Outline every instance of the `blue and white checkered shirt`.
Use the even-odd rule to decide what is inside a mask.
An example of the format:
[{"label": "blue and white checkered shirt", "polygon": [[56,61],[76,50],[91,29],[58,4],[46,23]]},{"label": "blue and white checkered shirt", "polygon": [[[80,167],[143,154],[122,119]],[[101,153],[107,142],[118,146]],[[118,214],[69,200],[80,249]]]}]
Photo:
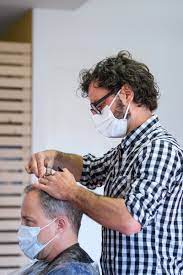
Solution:
[{"label": "blue and white checkered shirt", "polygon": [[146,274],[167,275],[183,275],[183,152],[175,140],[159,123],[157,116],[153,115],[150,119],[127,135],[117,147],[111,150],[102,157],[97,158],[89,154],[83,157],[84,163],[81,183],[91,189],[104,185],[104,195],[115,198],[123,198],[127,208],[133,217],[141,224],[142,228],[139,233],[128,236],[116,231],[102,227],[102,245],[101,266],[104,275],[142,275]]}]

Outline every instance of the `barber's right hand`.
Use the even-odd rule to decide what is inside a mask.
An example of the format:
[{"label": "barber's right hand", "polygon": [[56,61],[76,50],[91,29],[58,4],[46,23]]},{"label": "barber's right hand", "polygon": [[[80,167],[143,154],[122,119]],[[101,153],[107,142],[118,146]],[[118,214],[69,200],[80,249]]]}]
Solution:
[{"label": "barber's right hand", "polygon": [[47,151],[43,151],[33,154],[28,162],[29,163],[25,166],[26,172],[30,174],[34,174],[35,176],[39,178],[44,176],[45,172],[45,167],[50,166],[48,167],[53,167],[54,163],[55,155],[56,155],[56,151],[52,150],[45,150]]}]

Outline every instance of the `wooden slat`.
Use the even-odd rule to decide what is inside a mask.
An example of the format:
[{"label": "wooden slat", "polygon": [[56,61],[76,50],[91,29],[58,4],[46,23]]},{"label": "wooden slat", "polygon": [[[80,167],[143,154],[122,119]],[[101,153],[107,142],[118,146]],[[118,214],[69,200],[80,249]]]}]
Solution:
[{"label": "wooden slat", "polygon": [[[0,171],[0,182],[28,182],[30,181],[30,175],[23,171],[22,173],[13,173],[15,172],[11,173],[5,172]],[[0,194],[1,192],[1,185],[0,187]],[[22,166],[22,169],[24,169],[24,166]],[[0,166],[0,170],[2,169]],[[17,167],[16,169],[18,169]]]},{"label": "wooden slat", "polygon": [[20,221],[18,220],[0,220],[0,231],[6,231],[13,230],[17,230],[20,225]]},{"label": "wooden slat", "polygon": [[20,207],[19,209],[13,208],[0,208],[0,218],[20,218]]},{"label": "wooden slat", "polygon": [[[0,151],[0,159],[3,158],[22,158],[26,160],[30,158],[30,150],[28,149],[29,150],[25,149],[7,149],[1,148]],[[12,126],[13,128],[13,125]]]},{"label": "wooden slat", "polygon": [[0,146],[30,146],[30,138],[28,137],[0,137]]},{"label": "wooden slat", "polygon": [[16,170],[24,168],[26,164],[26,162],[24,161],[15,160],[11,161],[7,160],[9,161],[4,161],[0,160],[0,170]]},{"label": "wooden slat", "polygon": [[7,267],[19,265],[21,266],[25,264],[26,262],[27,264],[27,259],[23,256],[9,256],[7,257],[0,257],[0,266],[4,267],[8,266]]},{"label": "wooden slat", "polygon": [[0,65],[0,76],[15,76],[30,77],[31,75],[31,68],[27,66],[22,67],[18,66],[19,67],[15,66],[10,66]]},{"label": "wooden slat", "polygon": [[[23,135],[29,135],[31,132],[31,127],[28,125],[20,125],[22,126],[18,125],[0,125],[0,136],[3,132],[3,134],[10,134],[14,135],[18,134]],[[0,156],[1,158],[1,153]]]},{"label": "wooden slat", "polygon": [[22,200],[23,199],[19,196],[15,197],[17,196],[13,197],[15,196],[6,196],[4,197],[0,197],[0,206],[21,206]]},{"label": "wooden slat", "polygon": [[31,106],[30,102],[12,102],[4,101],[0,101],[0,110],[3,111],[17,111],[30,112],[31,108]]},{"label": "wooden slat", "polygon": [[[18,185],[14,184],[16,185],[10,184],[1,184],[0,187],[0,193],[3,194],[22,194],[25,186],[24,184]],[[1,178],[1,173],[0,176]]]},{"label": "wooden slat", "polygon": [[12,232],[7,232],[3,233],[5,232],[0,232],[0,241],[1,243],[12,242],[17,242],[17,233],[15,232],[16,233]]},{"label": "wooden slat", "polygon": [[11,54],[7,54],[3,53],[5,54],[0,53],[0,64],[5,64],[26,65],[31,65],[31,56],[29,55]]},{"label": "wooden slat", "polygon": [[8,113],[0,113],[0,122],[3,123],[1,122],[8,123],[30,123],[31,117],[31,113],[18,114]]},{"label": "wooden slat", "polygon": [[[12,173],[4,172],[0,171],[0,182],[10,182],[8,183],[15,182],[20,182],[29,183],[30,181],[30,175],[23,171],[24,167],[22,167],[23,172],[21,173]],[[0,192],[2,192],[1,190],[1,186],[0,188]]]},{"label": "wooden slat", "polygon": [[30,88],[31,86],[31,82],[30,78],[11,78],[1,77],[0,80],[0,87],[17,88]]},{"label": "wooden slat", "polygon": [[[31,176],[25,172],[24,167],[30,155],[31,135],[31,77],[32,73],[31,66],[31,43],[0,42],[0,124],[0,195],[0,274],[6,275],[13,271],[16,266],[21,266],[27,263],[27,258],[23,257],[17,242],[17,233],[11,232],[9,231],[17,231],[20,224],[20,209],[22,202],[22,196],[25,183],[30,182]],[[17,146],[24,147],[24,150],[20,149],[10,148]],[[22,125],[13,125],[21,122]],[[7,256],[15,253],[16,256]],[[23,170],[20,173],[16,170]],[[21,137],[15,136],[17,135],[21,135]],[[23,183],[20,185],[15,183]],[[9,170],[15,171],[13,172],[7,170]]]},{"label": "wooden slat", "polygon": [[4,89],[0,89],[0,99],[12,99],[17,100],[15,99],[22,100],[30,100],[31,98],[31,93],[30,89],[25,89],[21,90],[23,89],[18,90]]},{"label": "wooden slat", "polygon": [[[3,171],[6,170],[4,171],[9,170],[15,170],[24,169],[25,165],[26,165],[26,161],[22,160],[0,160],[0,172],[1,174],[3,169]],[[14,173],[13,171],[12,173]]]},{"label": "wooden slat", "polygon": [[29,53],[30,55],[31,51],[31,44],[29,43],[24,43],[8,42],[0,42],[0,52],[18,53]]},{"label": "wooden slat", "polygon": [[4,245],[1,244],[0,255],[10,255],[17,254],[21,255],[22,253],[20,249],[18,244]]},{"label": "wooden slat", "polygon": [[16,274],[17,271],[18,273],[18,269],[16,268],[12,268],[8,267],[10,268],[1,268],[0,271],[0,275],[11,275]]}]

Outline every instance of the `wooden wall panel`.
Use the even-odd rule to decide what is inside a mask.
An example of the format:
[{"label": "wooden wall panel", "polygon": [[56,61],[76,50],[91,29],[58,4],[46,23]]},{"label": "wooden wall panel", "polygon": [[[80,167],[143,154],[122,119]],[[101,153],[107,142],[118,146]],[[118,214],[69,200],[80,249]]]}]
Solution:
[{"label": "wooden wall panel", "polygon": [[19,65],[23,65],[27,66],[31,65],[31,59],[30,55],[20,54],[15,54],[11,55],[13,54],[4,53],[0,53],[0,64],[8,64],[12,65],[14,64],[18,66]]},{"label": "wooden wall panel", "polygon": [[12,272],[23,265],[27,260],[23,255],[19,248],[17,240],[17,230],[20,224],[20,213],[23,189],[30,180],[30,176],[25,171],[24,167],[30,155],[31,150],[31,113],[32,109],[31,102],[31,47],[29,43],[0,42],[0,274],[4,275]]}]

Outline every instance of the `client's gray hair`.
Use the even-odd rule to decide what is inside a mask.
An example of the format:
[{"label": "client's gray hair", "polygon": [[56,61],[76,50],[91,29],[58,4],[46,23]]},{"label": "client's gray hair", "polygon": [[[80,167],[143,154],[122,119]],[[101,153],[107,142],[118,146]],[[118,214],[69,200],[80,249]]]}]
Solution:
[{"label": "client's gray hair", "polygon": [[32,191],[36,191],[39,195],[40,200],[40,204],[46,216],[53,219],[61,215],[63,215],[67,216],[68,220],[69,220],[71,225],[73,228],[74,232],[78,235],[81,223],[82,213],[79,209],[74,206],[70,202],[56,199],[45,192],[41,190],[36,189],[33,184],[26,186],[24,190],[24,193],[28,193]]}]

